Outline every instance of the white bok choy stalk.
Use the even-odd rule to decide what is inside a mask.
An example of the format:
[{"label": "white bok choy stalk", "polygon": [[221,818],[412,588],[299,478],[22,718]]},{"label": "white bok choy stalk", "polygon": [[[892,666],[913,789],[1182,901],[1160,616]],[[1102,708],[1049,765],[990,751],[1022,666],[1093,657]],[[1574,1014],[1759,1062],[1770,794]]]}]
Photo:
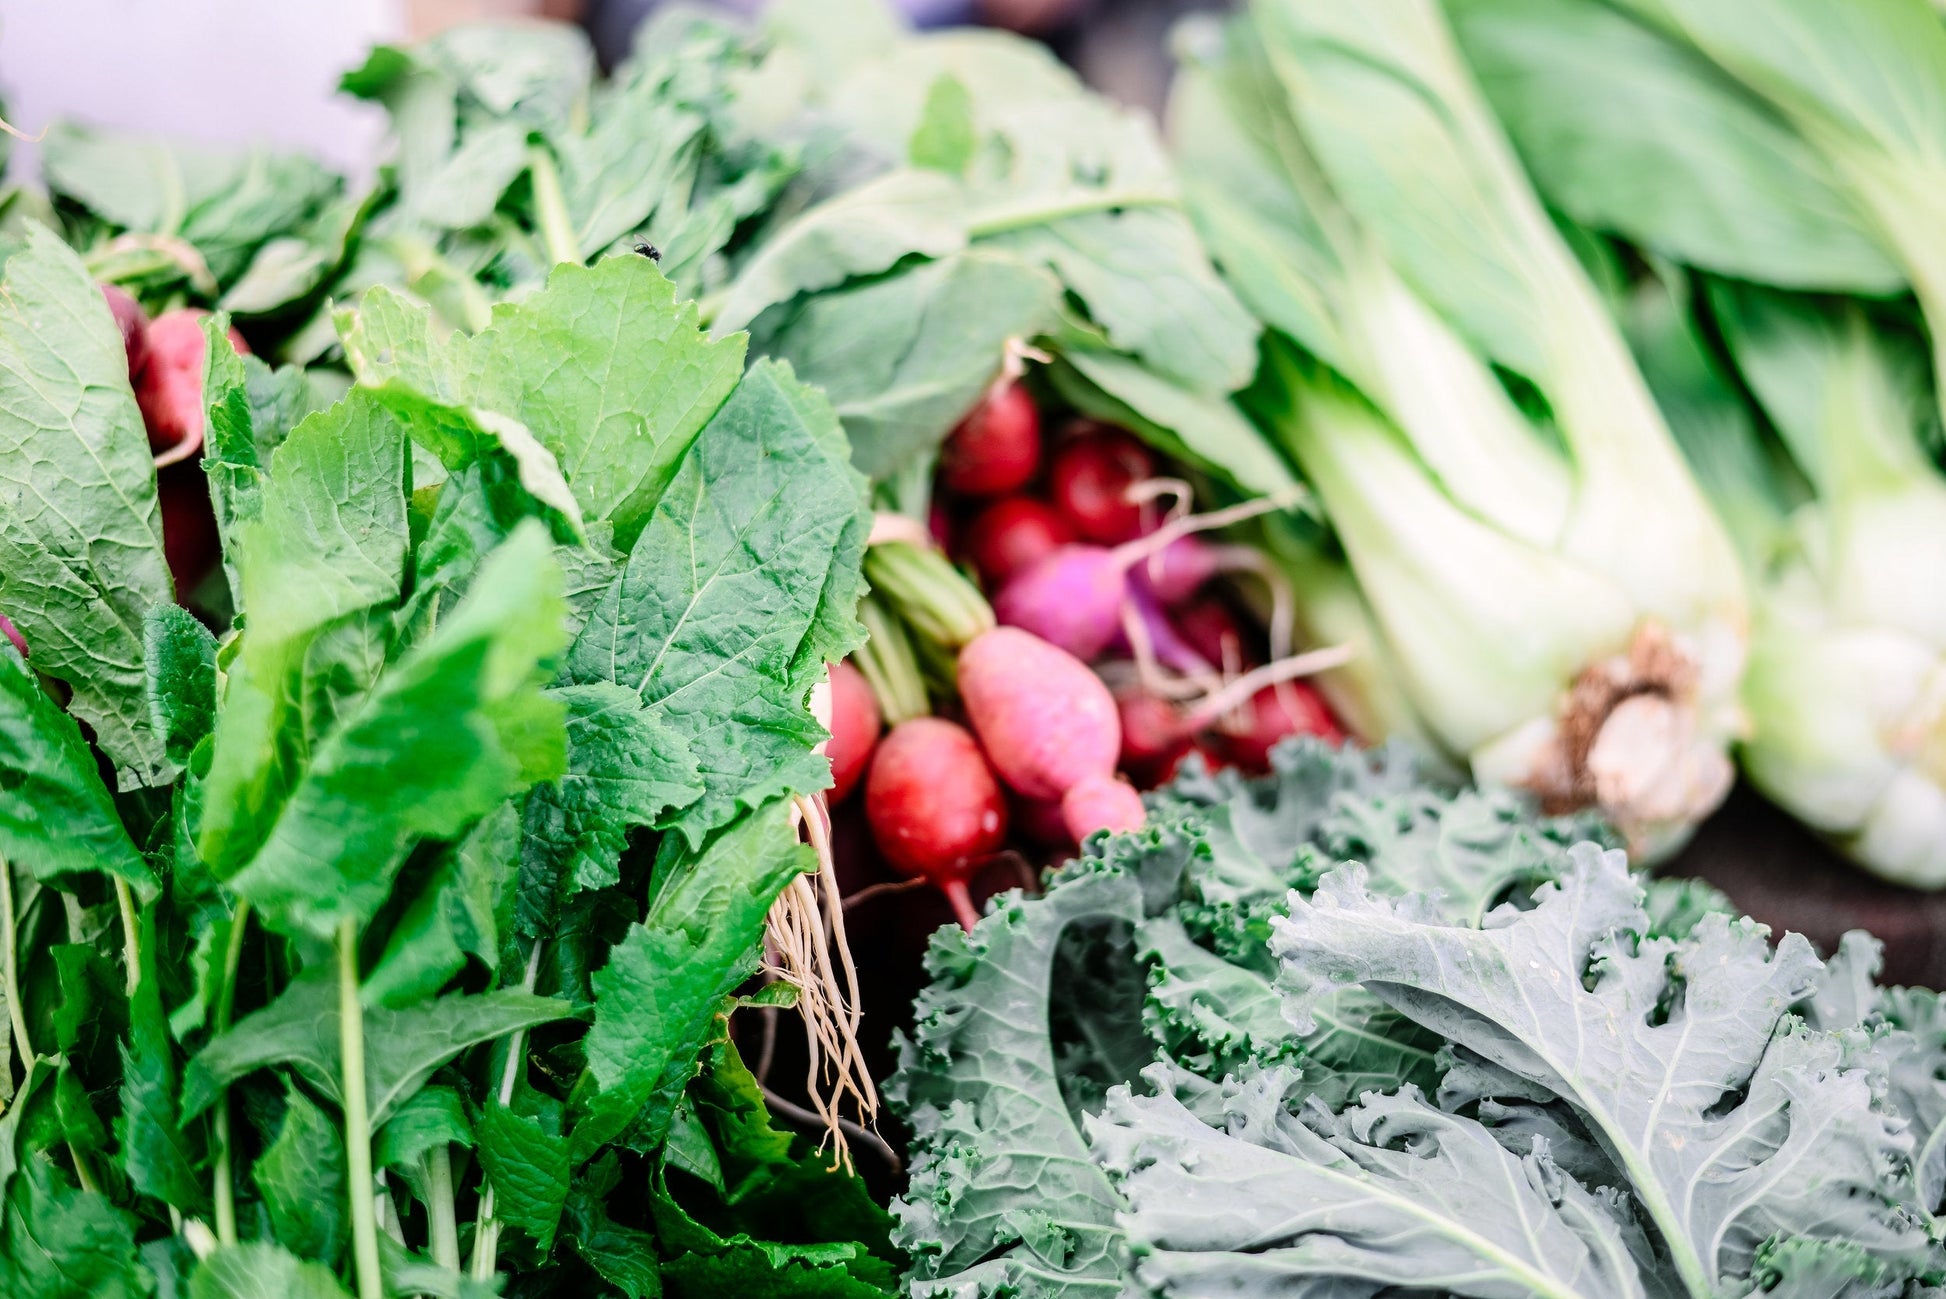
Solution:
[{"label": "white bok choy stalk", "polygon": [[1529,788],[1552,810],[1598,806],[1645,856],[1669,852],[1728,792],[1749,619],[1737,554],[1678,451],[1612,317],[1537,198],[1459,57],[1437,6],[1429,0],[1260,0],[1229,28],[1187,28],[1171,123],[1188,206],[1221,268],[1273,333],[1249,405],[1313,481],[1399,684],[1425,730],[1484,781]]},{"label": "white bok choy stalk", "polygon": [[1946,534],[1946,479],[1929,458],[1918,434],[1930,398],[1923,345],[1917,337],[1877,325],[1861,306],[1716,282],[1708,294],[1709,310],[1734,362],[1776,433],[1764,438],[1725,386],[1706,392],[1700,350],[1678,310],[1639,295],[1632,316],[1634,334],[1659,393],[1686,382],[1697,401],[1664,400],[1699,474],[1737,536],[1754,576],[1755,622],[1745,696],[1753,727],[1743,746],[1744,769],[1765,793],[1874,873],[1918,887],[1946,887]]}]

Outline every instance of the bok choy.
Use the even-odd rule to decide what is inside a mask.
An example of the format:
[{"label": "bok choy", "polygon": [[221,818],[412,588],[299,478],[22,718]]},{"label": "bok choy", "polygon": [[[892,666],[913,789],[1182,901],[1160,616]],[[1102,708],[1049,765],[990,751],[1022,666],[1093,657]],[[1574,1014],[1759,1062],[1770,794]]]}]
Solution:
[{"label": "bok choy", "polygon": [[[1697,333],[1672,295],[1653,285],[1631,295],[1631,332],[1678,434],[1750,567],[1758,598],[1745,697],[1753,728],[1742,752],[1749,775],[1764,791],[1869,868],[1912,885],[1946,885],[1946,796],[1941,793],[1941,650],[1946,647],[1946,602],[1936,578],[1946,565],[1946,483],[1924,450],[1932,407],[1925,355],[1899,303],[1870,307],[1717,283],[1706,295],[1708,327]],[[1925,201],[1927,106],[1938,87],[1931,65],[1946,35],[1922,4],[1847,5],[1844,25],[1801,47],[1831,54],[1798,65],[1758,33],[1807,34],[1820,19],[1787,3],[1737,37],[1705,4],[1630,5],[1646,22],[1590,0],[1456,0],[1452,6],[1465,52],[1551,202],[1578,220],[1697,269],[1778,286],[1887,298],[1910,282],[1935,326],[1939,320],[1925,249],[1908,247],[1918,208],[1887,207],[1890,191],[1867,182],[1895,155],[1912,204]],[[1704,346],[1717,336],[1776,435],[1761,433]],[[1866,46],[1875,49],[1869,74],[1855,71]]]},{"label": "bok choy", "polygon": [[1687,413],[1670,412],[1724,518],[1734,527],[1756,580],[1756,613],[1745,696],[1752,725],[1742,751],[1746,772],[1761,789],[1864,865],[1897,881],[1928,888],[1946,883],[1946,599],[1937,575],[1946,569],[1946,479],[1930,461],[1917,433],[1929,394],[1919,342],[1873,321],[1857,303],[1834,304],[1719,282],[1708,295],[1709,315],[1777,436],[1765,441],[1720,378],[1694,382],[1706,361],[1687,324],[1669,306],[1638,307],[1633,314],[1639,343],[1659,388],[1680,382],[1678,366],[1692,376]]},{"label": "bok choy", "polygon": [[1388,0],[1349,8],[1301,0],[1262,0],[1227,30],[1191,29],[1171,118],[1187,202],[1221,269],[1273,332],[1251,407],[1313,480],[1403,694],[1429,734],[1485,781],[1528,787],[1554,809],[1598,805],[1643,852],[1666,851],[1727,792],[1748,621],[1736,552],[1694,481],[1602,300],[1538,200],[1430,0]]}]

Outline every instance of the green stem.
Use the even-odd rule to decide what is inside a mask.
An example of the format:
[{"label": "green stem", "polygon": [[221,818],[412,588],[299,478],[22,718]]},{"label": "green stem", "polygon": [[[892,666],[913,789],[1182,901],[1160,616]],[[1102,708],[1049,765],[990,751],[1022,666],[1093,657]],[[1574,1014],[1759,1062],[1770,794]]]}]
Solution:
[{"label": "green stem", "polygon": [[566,203],[557,167],[551,153],[543,144],[529,145],[527,159],[538,224],[550,260],[555,263],[569,262],[579,264],[583,261],[577,236]]},{"label": "green stem", "polygon": [[4,990],[15,1046],[24,1066],[35,1058],[32,1048],[21,1002],[17,960],[15,898],[10,864],[0,857],[0,927],[4,927]]},{"label": "green stem", "polygon": [[899,540],[872,546],[865,552],[864,571],[873,589],[887,601],[920,637],[955,652],[995,626],[995,617],[988,602],[942,553]]},{"label": "green stem", "polygon": [[[234,1246],[238,1241],[231,1163],[231,1120],[229,1099],[225,1088],[215,1103],[213,1121],[216,1143],[213,1168],[213,1192],[215,1227],[219,1243]],[[243,943],[250,915],[250,904],[240,900],[232,919],[224,954],[223,979],[215,1010],[214,1033],[219,1036],[228,1029],[234,1013],[235,991]]]},{"label": "green stem", "polygon": [[350,1211],[359,1299],[383,1299],[375,1209],[370,1126],[366,1086],[363,1032],[359,985],[356,920],[342,921],[337,938],[338,953],[341,1066]]},{"label": "green stem", "polygon": [[452,1167],[449,1146],[442,1144],[423,1155],[425,1177],[427,1183],[430,1244],[434,1260],[442,1266],[456,1271],[461,1267],[460,1259]]},{"label": "green stem", "polygon": [[140,981],[141,964],[140,959],[140,940],[138,923],[131,891],[126,881],[116,876],[114,884],[124,934],[126,971],[125,980],[127,993],[132,999]]},{"label": "green stem", "polygon": [[[494,1217],[495,1195],[492,1182],[488,1179],[483,1181],[480,1205],[476,1218],[473,1249],[469,1270],[473,1279],[485,1281],[494,1277],[500,1224]],[[510,1105],[518,1076],[518,1066],[524,1043],[524,1030],[515,1030],[509,1040],[508,1050],[498,1091],[498,1102],[503,1107]],[[522,983],[523,990],[529,992],[535,987],[544,939],[537,939],[529,955]]]},{"label": "green stem", "polygon": [[1150,191],[1122,191],[1104,190],[1085,197],[1058,203],[1033,203],[1001,205],[975,215],[966,227],[969,238],[979,239],[1087,214],[1137,207],[1177,207],[1181,203],[1175,195]]},{"label": "green stem", "polygon": [[888,727],[931,712],[924,681],[909,635],[898,617],[872,596],[860,600],[857,615],[868,633],[868,641],[854,655],[852,660],[865,677]]}]

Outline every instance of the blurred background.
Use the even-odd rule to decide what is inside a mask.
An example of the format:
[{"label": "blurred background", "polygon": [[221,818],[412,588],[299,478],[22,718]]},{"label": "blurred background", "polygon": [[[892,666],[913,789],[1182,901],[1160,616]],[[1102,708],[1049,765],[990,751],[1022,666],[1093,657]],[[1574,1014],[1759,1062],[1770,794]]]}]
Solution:
[{"label": "blurred background", "polygon": [[[605,64],[623,56],[636,25],[667,0],[58,0],[0,0],[0,88],[9,121],[29,137],[61,117],[218,143],[263,143],[305,148],[354,177],[366,175],[382,128],[382,111],[335,94],[336,80],[376,42],[415,39],[467,20],[532,17],[574,20],[586,26]],[[928,26],[973,22],[1001,26],[1041,38],[1095,86],[1128,103],[1159,108],[1170,76],[1167,34],[1179,17],[1193,10],[1228,7],[1223,0],[897,0],[914,24]],[[762,0],[719,0],[714,7],[749,13],[762,8]],[[15,151],[14,167],[31,170],[37,163],[31,144]]]}]

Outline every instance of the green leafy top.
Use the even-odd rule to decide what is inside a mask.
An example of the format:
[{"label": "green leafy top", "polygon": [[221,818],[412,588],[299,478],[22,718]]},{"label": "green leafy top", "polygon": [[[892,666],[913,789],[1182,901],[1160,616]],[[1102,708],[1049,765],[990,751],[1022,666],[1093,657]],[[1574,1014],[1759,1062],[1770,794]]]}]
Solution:
[{"label": "green leafy top", "polygon": [[145,690],[143,622],[150,610],[172,599],[172,584],[164,559],[154,473],[143,422],[133,396],[121,336],[94,282],[77,257],[49,230],[35,225],[22,246],[6,258],[0,288],[0,475],[0,605],[28,641],[36,670],[69,685],[73,714],[89,725],[116,767],[122,789],[166,783],[174,773],[162,740],[151,727]]},{"label": "green leafy top", "polygon": [[[472,336],[453,337],[410,295],[375,289],[338,321],[357,383],[334,401],[326,387],[214,345],[204,378],[210,415],[206,468],[236,606],[219,636],[169,600],[154,486],[120,341],[87,271],[45,230],[8,249],[5,285],[20,319],[0,323],[0,408],[32,474],[0,502],[1,603],[30,638],[31,657],[0,645],[0,992],[15,1050],[0,1058],[0,1292],[251,1295],[427,1292],[478,1299],[495,1285],[461,1273],[459,1221],[473,1215],[469,1271],[508,1270],[557,1294],[730,1286],[777,1294],[884,1296],[898,1269],[885,1220],[853,1179],[770,1125],[726,1027],[780,891],[810,864],[789,816],[792,799],[829,782],[808,702],[826,664],[862,637],[854,616],[869,515],[836,413],[782,363],[765,360],[744,374],[741,339],[713,343],[649,258],[564,266]],[[99,775],[101,749],[124,759],[122,796]],[[410,1246],[377,1228],[374,1195]]]}]

